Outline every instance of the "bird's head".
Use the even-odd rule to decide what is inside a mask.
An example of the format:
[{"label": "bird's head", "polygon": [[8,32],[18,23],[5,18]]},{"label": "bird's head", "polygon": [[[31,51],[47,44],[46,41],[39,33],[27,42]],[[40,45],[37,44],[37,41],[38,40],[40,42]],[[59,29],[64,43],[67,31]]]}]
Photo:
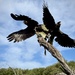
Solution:
[{"label": "bird's head", "polygon": [[57,22],[57,25],[60,26],[61,25],[61,21]]},{"label": "bird's head", "polygon": [[59,29],[61,25],[61,21],[59,21],[58,23],[57,21],[56,27]]}]

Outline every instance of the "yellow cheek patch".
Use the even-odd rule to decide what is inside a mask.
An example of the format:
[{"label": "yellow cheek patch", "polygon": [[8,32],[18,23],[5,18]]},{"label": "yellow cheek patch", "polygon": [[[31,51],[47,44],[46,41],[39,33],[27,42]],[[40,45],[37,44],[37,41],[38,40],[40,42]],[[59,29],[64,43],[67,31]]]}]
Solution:
[{"label": "yellow cheek patch", "polygon": [[44,31],[49,31],[43,23],[41,26]]}]

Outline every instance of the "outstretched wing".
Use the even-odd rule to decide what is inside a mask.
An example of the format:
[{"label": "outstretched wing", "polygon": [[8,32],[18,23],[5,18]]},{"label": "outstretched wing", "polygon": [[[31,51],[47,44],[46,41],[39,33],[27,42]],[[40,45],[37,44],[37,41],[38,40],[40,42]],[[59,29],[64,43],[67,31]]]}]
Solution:
[{"label": "outstretched wing", "polygon": [[48,6],[44,4],[43,7],[43,21],[47,28],[47,29],[52,30],[54,29],[55,25],[55,21],[53,17],[49,11],[48,7],[46,7]]},{"label": "outstretched wing", "polygon": [[9,41],[14,41],[14,43],[17,42],[24,40],[28,38],[29,38],[35,34],[34,30],[30,30],[28,26],[27,28],[16,32],[14,32],[9,35],[7,36],[9,37],[7,37]]},{"label": "outstretched wing", "polygon": [[58,42],[61,46],[68,47],[75,47],[75,40],[71,38],[66,34],[63,33],[61,34],[55,39],[57,43]]},{"label": "outstretched wing", "polygon": [[24,21],[24,22],[27,26],[34,27],[38,25],[38,22],[32,19],[27,16],[23,15],[19,15],[11,13],[11,17],[16,20],[23,21]]}]

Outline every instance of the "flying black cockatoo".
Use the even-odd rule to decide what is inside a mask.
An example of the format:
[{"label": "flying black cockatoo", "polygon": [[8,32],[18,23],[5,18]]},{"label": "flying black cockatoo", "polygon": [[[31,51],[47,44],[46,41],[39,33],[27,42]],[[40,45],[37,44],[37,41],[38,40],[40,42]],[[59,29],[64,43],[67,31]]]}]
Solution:
[{"label": "flying black cockatoo", "polygon": [[[24,40],[25,40],[31,37],[37,32],[38,35],[42,37],[46,40],[46,38],[48,38],[48,36],[47,36],[49,31],[48,30],[45,26],[44,24],[38,24],[38,22],[32,19],[27,16],[23,15],[19,15],[15,14],[15,15],[11,13],[11,17],[15,20],[19,21],[23,21],[26,26],[27,24],[27,28],[25,29],[24,29],[14,32],[7,36],[8,40],[10,41],[14,41],[14,43],[17,42]],[[44,48],[45,49],[44,53],[46,56],[46,49]]]},{"label": "flying black cockatoo", "polygon": [[75,47],[75,40],[71,38],[66,34],[61,31],[60,28],[60,24],[61,26],[60,21],[56,23],[58,24],[56,24],[54,19],[49,10],[47,5],[45,3],[43,6],[43,19],[44,25],[45,25],[48,30],[49,28],[49,32],[51,35],[50,40],[52,43],[55,36],[55,41],[59,43],[59,45],[63,46],[64,47]]},{"label": "flying black cockatoo", "polygon": [[19,21],[23,21],[25,25],[26,23],[27,27],[28,28],[20,30],[16,32],[14,32],[9,35],[7,36],[9,37],[7,37],[9,41],[13,41],[14,39],[14,43],[17,42],[24,40],[26,40],[28,38],[32,37],[35,33],[35,26],[37,31],[43,38],[46,38],[46,36],[48,32],[48,31],[45,26],[46,25],[40,24],[38,24],[38,22],[32,19],[27,16],[23,15],[16,15],[15,13],[15,15],[11,13],[11,17],[15,20]]}]

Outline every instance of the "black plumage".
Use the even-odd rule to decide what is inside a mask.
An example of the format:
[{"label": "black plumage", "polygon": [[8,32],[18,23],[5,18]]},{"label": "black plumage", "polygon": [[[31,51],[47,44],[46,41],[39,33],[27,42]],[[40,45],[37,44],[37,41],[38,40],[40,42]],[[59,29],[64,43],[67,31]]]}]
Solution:
[{"label": "black plumage", "polygon": [[75,40],[71,38],[66,34],[61,31],[60,28],[60,24],[61,26],[60,21],[56,24],[54,19],[49,10],[47,5],[44,4],[43,7],[43,21],[45,25],[47,28],[48,30],[49,28],[49,33],[51,34],[50,41],[54,41],[53,40],[55,36],[55,41],[59,43],[61,46],[68,47],[75,47]]},{"label": "black plumage", "polygon": [[23,21],[26,26],[27,24],[27,28],[25,29],[20,30],[12,33],[9,35],[7,36],[9,37],[7,37],[9,41],[13,41],[14,39],[14,42],[18,42],[23,40],[27,40],[25,39],[29,38],[35,34],[35,28],[37,28],[37,30],[38,34],[39,34],[43,37],[45,38],[47,34],[48,30],[44,30],[46,29],[44,25],[43,24],[39,25],[38,22],[32,19],[27,16],[23,15],[16,15],[15,13],[15,15],[11,13],[11,17],[15,20],[19,21]]},{"label": "black plumage", "polygon": [[14,32],[9,35],[7,36],[9,37],[7,37],[9,41],[15,40],[14,41],[14,42],[18,42],[26,39],[29,38],[35,34],[35,32],[34,28],[38,26],[38,22],[32,19],[27,16],[23,15],[16,15],[15,13],[15,15],[11,13],[11,17],[15,20],[22,21],[27,25],[27,28],[25,29],[20,30],[16,32]]},{"label": "black plumage", "polygon": [[47,28],[47,29],[52,30],[54,29],[55,25],[55,21],[53,17],[49,11],[46,5],[44,3],[43,8],[43,21]]}]

